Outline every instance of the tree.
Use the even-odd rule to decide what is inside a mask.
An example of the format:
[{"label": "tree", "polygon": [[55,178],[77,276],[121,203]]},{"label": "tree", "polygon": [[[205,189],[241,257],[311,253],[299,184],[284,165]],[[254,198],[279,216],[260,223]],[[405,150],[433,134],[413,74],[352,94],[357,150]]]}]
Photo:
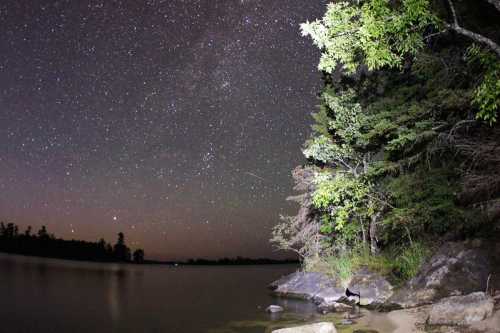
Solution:
[{"label": "tree", "polygon": [[48,239],[49,237],[49,235],[47,231],[46,226],[42,226],[40,230],[38,232],[38,238],[44,240]]},{"label": "tree", "polygon": [[301,193],[286,199],[300,204],[297,216],[281,216],[281,221],[273,229],[271,241],[280,249],[294,252],[299,255],[301,259],[316,258],[323,254],[322,243],[327,236],[320,234],[321,224],[319,215],[312,202],[312,193],[315,187],[314,180],[319,169],[312,167],[297,167],[292,173],[295,183],[294,190]]},{"label": "tree", "polygon": [[7,238],[11,239],[18,235],[16,235],[16,226],[12,223],[8,223],[6,229],[5,234]]},{"label": "tree", "polygon": [[[130,250],[126,245],[123,233],[119,233],[117,243],[114,248],[102,238],[97,242],[90,242],[78,240],[66,240],[57,238],[53,235],[48,233],[46,227],[42,226],[39,230],[36,236],[32,235],[31,226],[28,226],[24,233],[18,233],[19,227],[13,223],[6,224],[2,222],[0,225],[0,251],[46,257],[51,257],[78,260],[101,261],[130,261]],[[135,262],[141,262],[144,260],[144,251],[140,248],[134,255]]]},{"label": "tree", "polygon": [[[477,43],[484,45],[496,55],[496,63],[488,67],[482,82],[476,88],[474,101],[479,109],[478,118],[492,123],[496,121],[496,115],[500,105],[500,45],[490,38],[462,27],[459,23],[458,15],[453,0],[447,0],[451,17],[451,24],[448,18],[439,17],[432,0],[404,0],[397,2],[382,0],[368,0],[364,1],[341,1],[329,4],[324,18],[311,23],[307,22],[302,25],[303,36],[311,36],[314,42],[322,51],[320,62],[318,68],[330,74],[341,65],[348,74],[354,74],[365,66],[370,70],[378,70],[384,68],[401,68],[413,57],[424,48],[428,39],[451,30]],[[497,0],[485,0],[491,4],[500,12]]]},{"label": "tree", "polygon": [[130,250],[125,244],[125,238],[123,233],[119,231],[118,235],[118,239],[117,242],[114,247],[113,252],[114,256],[116,260],[125,262],[130,261]]},{"label": "tree", "polygon": [[144,251],[141,249],[136,249],[133,254],[133,260],[134,262],[139,264],[144,262]]},{"label": "tree", "polygon": [[[471,24],[478,32],[467,34],[459,24],[461,14],[469,4],[475,8],[476,2],[461,1],[458,12],[454,2],[446,0],[444,8],[437,0],[365,0],[361,1],[342,1],[329,4],[324,18],[301,26],[303,35],[310,36],[321,51],[319,66],[325,83],[319,110],[312,115],[315,121],[311,137],[304,145],[303,152],[308,164],[304,169],[313,170],[304,191],[297,198],[300,205],[299,214],[294,217],[286,217],[275,229],[273,240],[283,249],[293,249],[306,258],[332,252],[336,255],[349,252],[361,245],[375,255],[389,247],[404,248],[417,242],[435,240],[445,234],[458,235],[477,227],[468,214],[485,205],[493,205],[500,194],[498,176],[500,161],[497,157],[500,128],[495,123],[500,101],[500,63],[494,35],[500,39],[500,11],[496,20],[484,24],[483,16]],[[319,248],[309,252],[306,245],[309,240],[318,240]],[[463,195],[467,190],[462,184],[476,184],[471,186],[477,195]],[[486,0],[481,10],[493,5],[498,9],[498,0]]]}]

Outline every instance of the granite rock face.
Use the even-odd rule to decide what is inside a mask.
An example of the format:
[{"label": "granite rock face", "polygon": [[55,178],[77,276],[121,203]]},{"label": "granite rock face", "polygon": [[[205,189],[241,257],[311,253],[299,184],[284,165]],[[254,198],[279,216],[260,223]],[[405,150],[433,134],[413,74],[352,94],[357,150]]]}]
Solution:
[{"label": "granite rock face", "polygon": [[338,297],[343,297],[345,290],[336,286],[335,280],[321,273],[313,272],[295,272],[280,279],[270,284],[270,288],[278,295],[288,297],[299,298],[309,300],[319,297],[323,299],[327,297],[334,299],[338,299]]},{"label": "granite rock face", "polygon": [[393,294],[393,287],[383,276],[371,272],[364,268],[355,273],[348,286],[349,290],[354,292],[360,294],[360,298],[355,296],[348,299],[355,302],[359,300],[361,305],[366,306],[377,306],[386,302]]},{"label": "granite rock face", "polygon": [[335,327],[333,323],[325,322],[321,322],[323,323],[318,323],[314,324],[295,327],[289,328],[280,329],[272,331],[272,333],[335,333],[337,332]]},{"label": "granite rock face", "polygon": [[485,319],[492,315],[494,307],[493,299],[489,297],[483,292],[476,292],[465,296],[454,296],[445,298],[437,303],[432,305],[427,322],[429,325],[440,325],[467,326]]},{"label": "granite rock face", "polygon": [[412,279],[392,296],[386,303],[387,306],[392,306],[402,308],[409,308],[427,304],[431,304],[445,297],[463,295],[482,290],[486,290],[486,285],[489,275],[492,271],[492,262],[488,247],[482,246],[481,242],[448,242],[441,247],[420,270],[416,277]]},{"label": "granite rock face", "polygon": [[[321,312],[343,312],[349,310],[344,304],[351,305],[358,302],[358,297],[353,297],[347,298],[345,292],[345,288],[340,287],[338,281],[324,274],[315,272],[297,272],[286,276],[272,283],[270,287],[275,294],[286,297],[300,298],[313,301]],[[393,293],[393,286],[383,277],[377,274],[372,273],[365,269],[360,269],[352,278],[348,286],[350,290],[361,294],[361,306],[378,305],[384,303]]]}]

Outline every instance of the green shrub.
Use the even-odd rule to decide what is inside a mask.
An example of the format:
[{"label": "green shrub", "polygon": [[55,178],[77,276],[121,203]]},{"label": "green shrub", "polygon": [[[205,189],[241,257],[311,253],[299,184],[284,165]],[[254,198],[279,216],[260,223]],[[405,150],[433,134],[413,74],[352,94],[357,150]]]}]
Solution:
[{"label": "green shrub", "polygon": [[361,246],[354,250],[352,256],[353,266],[357,268],[365,267],[372,272],[387,276],[391,274],[393,267],[391,257],[385,252],[378,255],[372,255],[368,246]]},{"label": "green shrub", "polygon": [[339,256],[331,256],[326,258],[328,264],[329,270],[329,274],[338,278],[340,282],[343,287],[347,287],[352,277],[354,269],[352,257],[348,254],[344,254]]},{"label": "green shrub", "polygon": [[311,258],[306,258],[304,261],[304,270],[310,272],[319,272],[327,275],[339,281],[339,284],[343,287],[347,286],[352,276],[353,272],[353,261],[350,255],[346,253],[346,254],[335,256],[334,255],[317,257]]},{"label": "green shrub", "polygon": [[413,243],[411,246],[404,248],[401,252],[394,260],[393,266],[393,270],[399,280],[404,281],[408,280],[416,276],[420,268],[424,262],[430,254],[430,249],[424,245],[420,243]]}]

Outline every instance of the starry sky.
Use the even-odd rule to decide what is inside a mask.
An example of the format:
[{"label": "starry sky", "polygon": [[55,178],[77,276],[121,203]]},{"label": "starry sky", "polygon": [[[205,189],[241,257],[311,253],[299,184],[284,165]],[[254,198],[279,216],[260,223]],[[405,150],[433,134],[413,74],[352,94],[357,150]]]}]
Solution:
[{"label": "starry sky", "polygon": [[299,24],[322,16],[327,1],[280,0],[1,0],[0,9],[0,219],[18,224],[22,230],[30,224],[36,231],[43,224],[56,236],[95,241],[102,237],[114,244],[117,232],[124,231],[127,244],[133,248],[143,247],[148,258],[164,259],[207,258],[242,256],[257,257],[282,257],[286,255],[275,251],[269,241],[271,228],[279,221],[279,214],[295,213],[296,207],[284,199],[292,193],[291,169],[304,162],[299,148],[310,134],[310,113],[314,111],[321,82],[317,67],[319,54],[309,40],[300,36]]}]

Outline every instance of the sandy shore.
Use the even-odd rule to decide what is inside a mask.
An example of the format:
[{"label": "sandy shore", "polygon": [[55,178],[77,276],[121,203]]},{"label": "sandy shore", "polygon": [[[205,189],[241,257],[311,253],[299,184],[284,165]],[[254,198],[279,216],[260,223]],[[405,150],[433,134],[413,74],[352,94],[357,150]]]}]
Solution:
[{"label": "sandy shore", "polygon": [[[417,308],[393,311],[388,313],[371,313],[359,320],[359,324],[363,325],[384,333],[425,333],[424,326],[429,312],[430,306],[425,306]],[[496,309],[492,316],[480,322],[474,324],[469,327],[441,327],[438,331],[442,333],[459,333],[500,333],[500,309]]]},{"label": "sandy shore", "polygon": [[385,333],[424,333],[425,331],[420,328],[425,321],[427,316],[427,312],[425,307],[414,309],[398,310],[387,313],[370,312],[363,317],[359,319],[358,323],[363,326]]}]

